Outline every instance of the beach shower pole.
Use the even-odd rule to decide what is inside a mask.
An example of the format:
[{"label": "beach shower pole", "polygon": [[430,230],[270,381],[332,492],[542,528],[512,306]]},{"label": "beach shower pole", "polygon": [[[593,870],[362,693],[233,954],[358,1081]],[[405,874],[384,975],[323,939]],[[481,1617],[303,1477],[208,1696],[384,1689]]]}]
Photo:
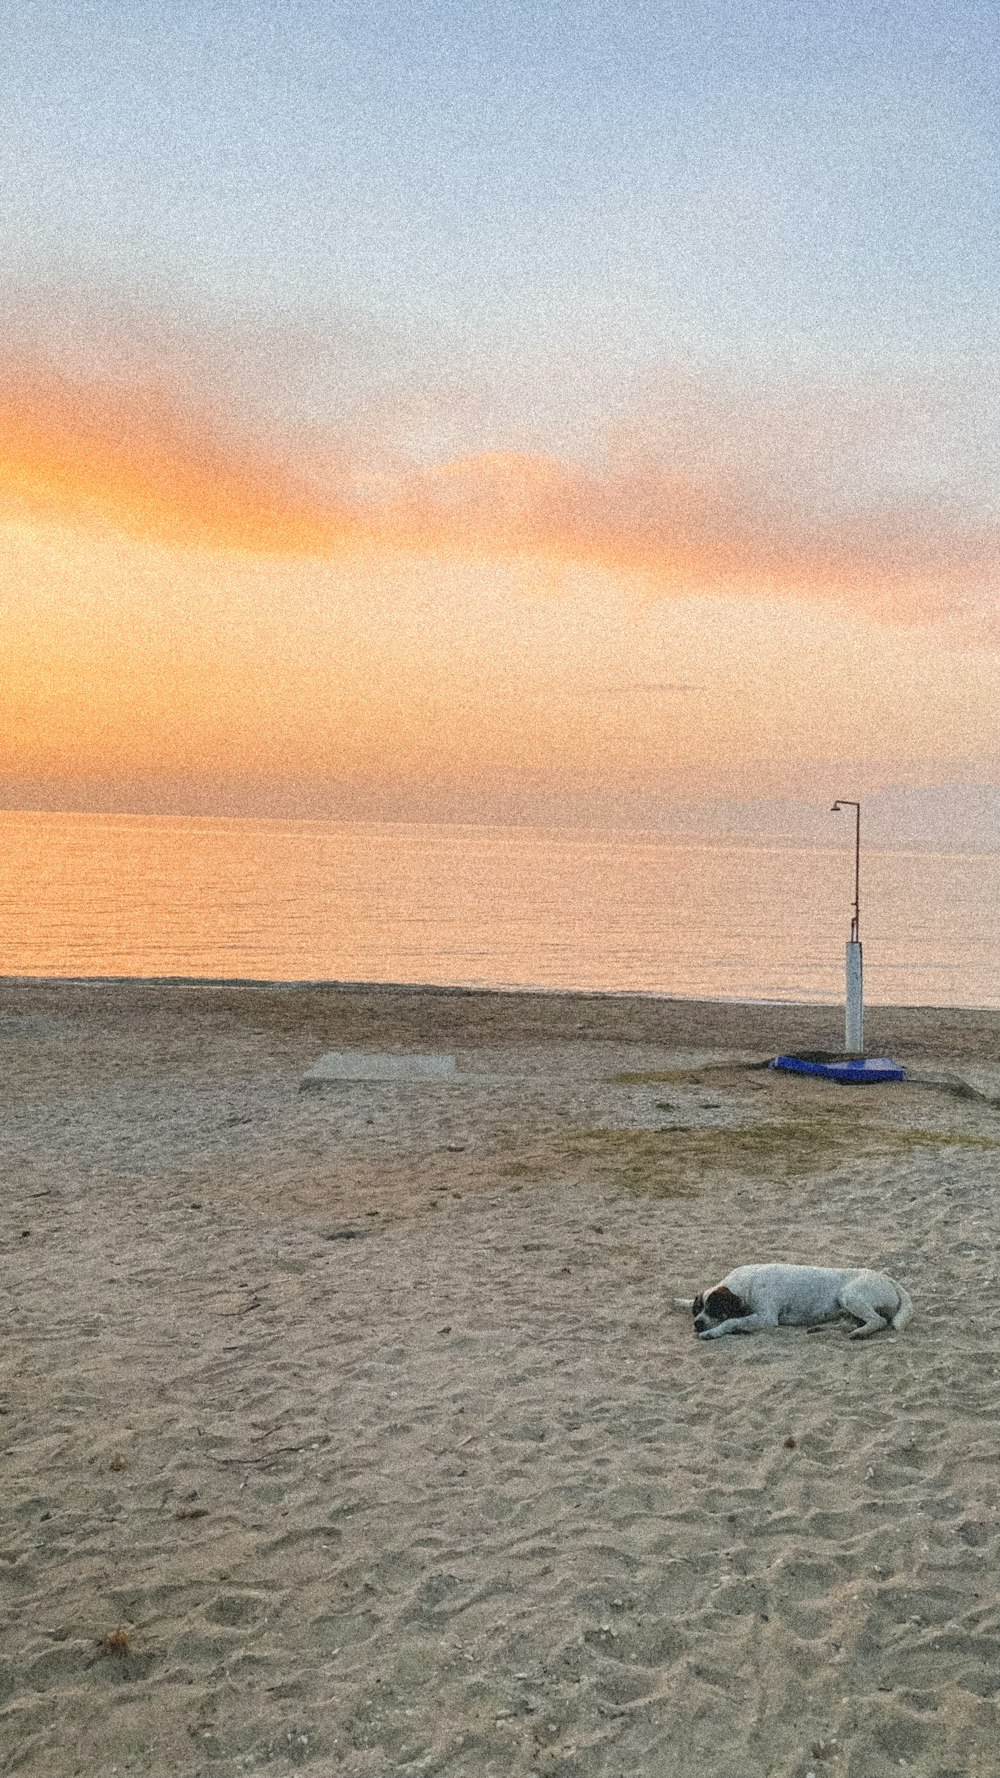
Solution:
[{"label": "beach shower pole", "polygon": [[863,966],[860,936],[860,802],[839,798],[832,806],[832,813],[848,807],[855,809],[855,887],[850,937],[845,949],[845,971],[846,983],[845,1006],[845,1050],[848,1055],[861,1056],[864,1052],[863,1021]]}]

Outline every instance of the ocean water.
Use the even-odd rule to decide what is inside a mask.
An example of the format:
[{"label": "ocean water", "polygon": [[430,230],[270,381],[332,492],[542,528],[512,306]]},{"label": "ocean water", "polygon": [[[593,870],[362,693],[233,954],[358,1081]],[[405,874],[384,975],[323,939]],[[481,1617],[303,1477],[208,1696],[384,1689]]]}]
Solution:
[{"label": "ocean water", "polygon": [[[231,977],[645,991],[692,997],[830,1002],[841,998],[853,883],[853,849],[848,843],[821,848],[704,840],[655,832],[360,822],[0,813],[0,975]],[[862,941],[868,1002],[1000,1008],[1000,855],[871,850],[862,853]]]}]

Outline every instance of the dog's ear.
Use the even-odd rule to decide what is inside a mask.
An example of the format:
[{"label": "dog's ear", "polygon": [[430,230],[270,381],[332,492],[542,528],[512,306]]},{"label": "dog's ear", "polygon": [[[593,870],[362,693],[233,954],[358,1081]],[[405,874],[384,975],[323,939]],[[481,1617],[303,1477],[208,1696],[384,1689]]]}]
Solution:
[{"label": "dog's ear", "polygon": [[690,1305],[694,1316],[696,1317],[704,1310],[704,1297],[702,1293],[698,1293]]},{"label": "dog's ear", "polygon": [[720,1321],[742,1317],[746,1314],[746,1307],[743,1301],[733,1292],[723,1285],[709,1292],[704,1305],[707,1312],[713,1320]]}]

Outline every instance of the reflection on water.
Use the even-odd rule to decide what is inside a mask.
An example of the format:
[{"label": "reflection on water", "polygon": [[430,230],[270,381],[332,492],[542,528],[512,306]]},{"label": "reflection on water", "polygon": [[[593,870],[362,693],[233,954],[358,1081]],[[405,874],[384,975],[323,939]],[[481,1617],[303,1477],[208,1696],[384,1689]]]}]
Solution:
[{"label": "reflection on water", "polygon": [[[657,991],[686,996],[831,1001],[839,998],[853,884],[851,850],[703,842],[670,835],[564,829],[0,813],[0,974],[252,977]],[[862,915],[867,998],[874,1003],[1000,1006],[1000,856],[868,852],[863,859]]]}]

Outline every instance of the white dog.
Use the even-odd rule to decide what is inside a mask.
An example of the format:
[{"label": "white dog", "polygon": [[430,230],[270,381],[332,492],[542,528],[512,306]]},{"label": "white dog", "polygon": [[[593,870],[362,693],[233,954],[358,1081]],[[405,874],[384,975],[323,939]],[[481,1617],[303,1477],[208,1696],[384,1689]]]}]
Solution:
[{"label": "white dog", "polygon": [[728,1274],[718,1285],[692,1299],[678,1299],[678,1306],[693,1310],[695,1333],[704,1340],[731,1334],[748,1334],[782,1325],[818,1325],[847,1316],[859,1323],[849,1337],[866,1338],[888,1326],[899,1330],[912,1318],[912,1302],[906,1291],[884,1273],[868,1269],[842,1269],[776,1263],[741,1266]]}]

